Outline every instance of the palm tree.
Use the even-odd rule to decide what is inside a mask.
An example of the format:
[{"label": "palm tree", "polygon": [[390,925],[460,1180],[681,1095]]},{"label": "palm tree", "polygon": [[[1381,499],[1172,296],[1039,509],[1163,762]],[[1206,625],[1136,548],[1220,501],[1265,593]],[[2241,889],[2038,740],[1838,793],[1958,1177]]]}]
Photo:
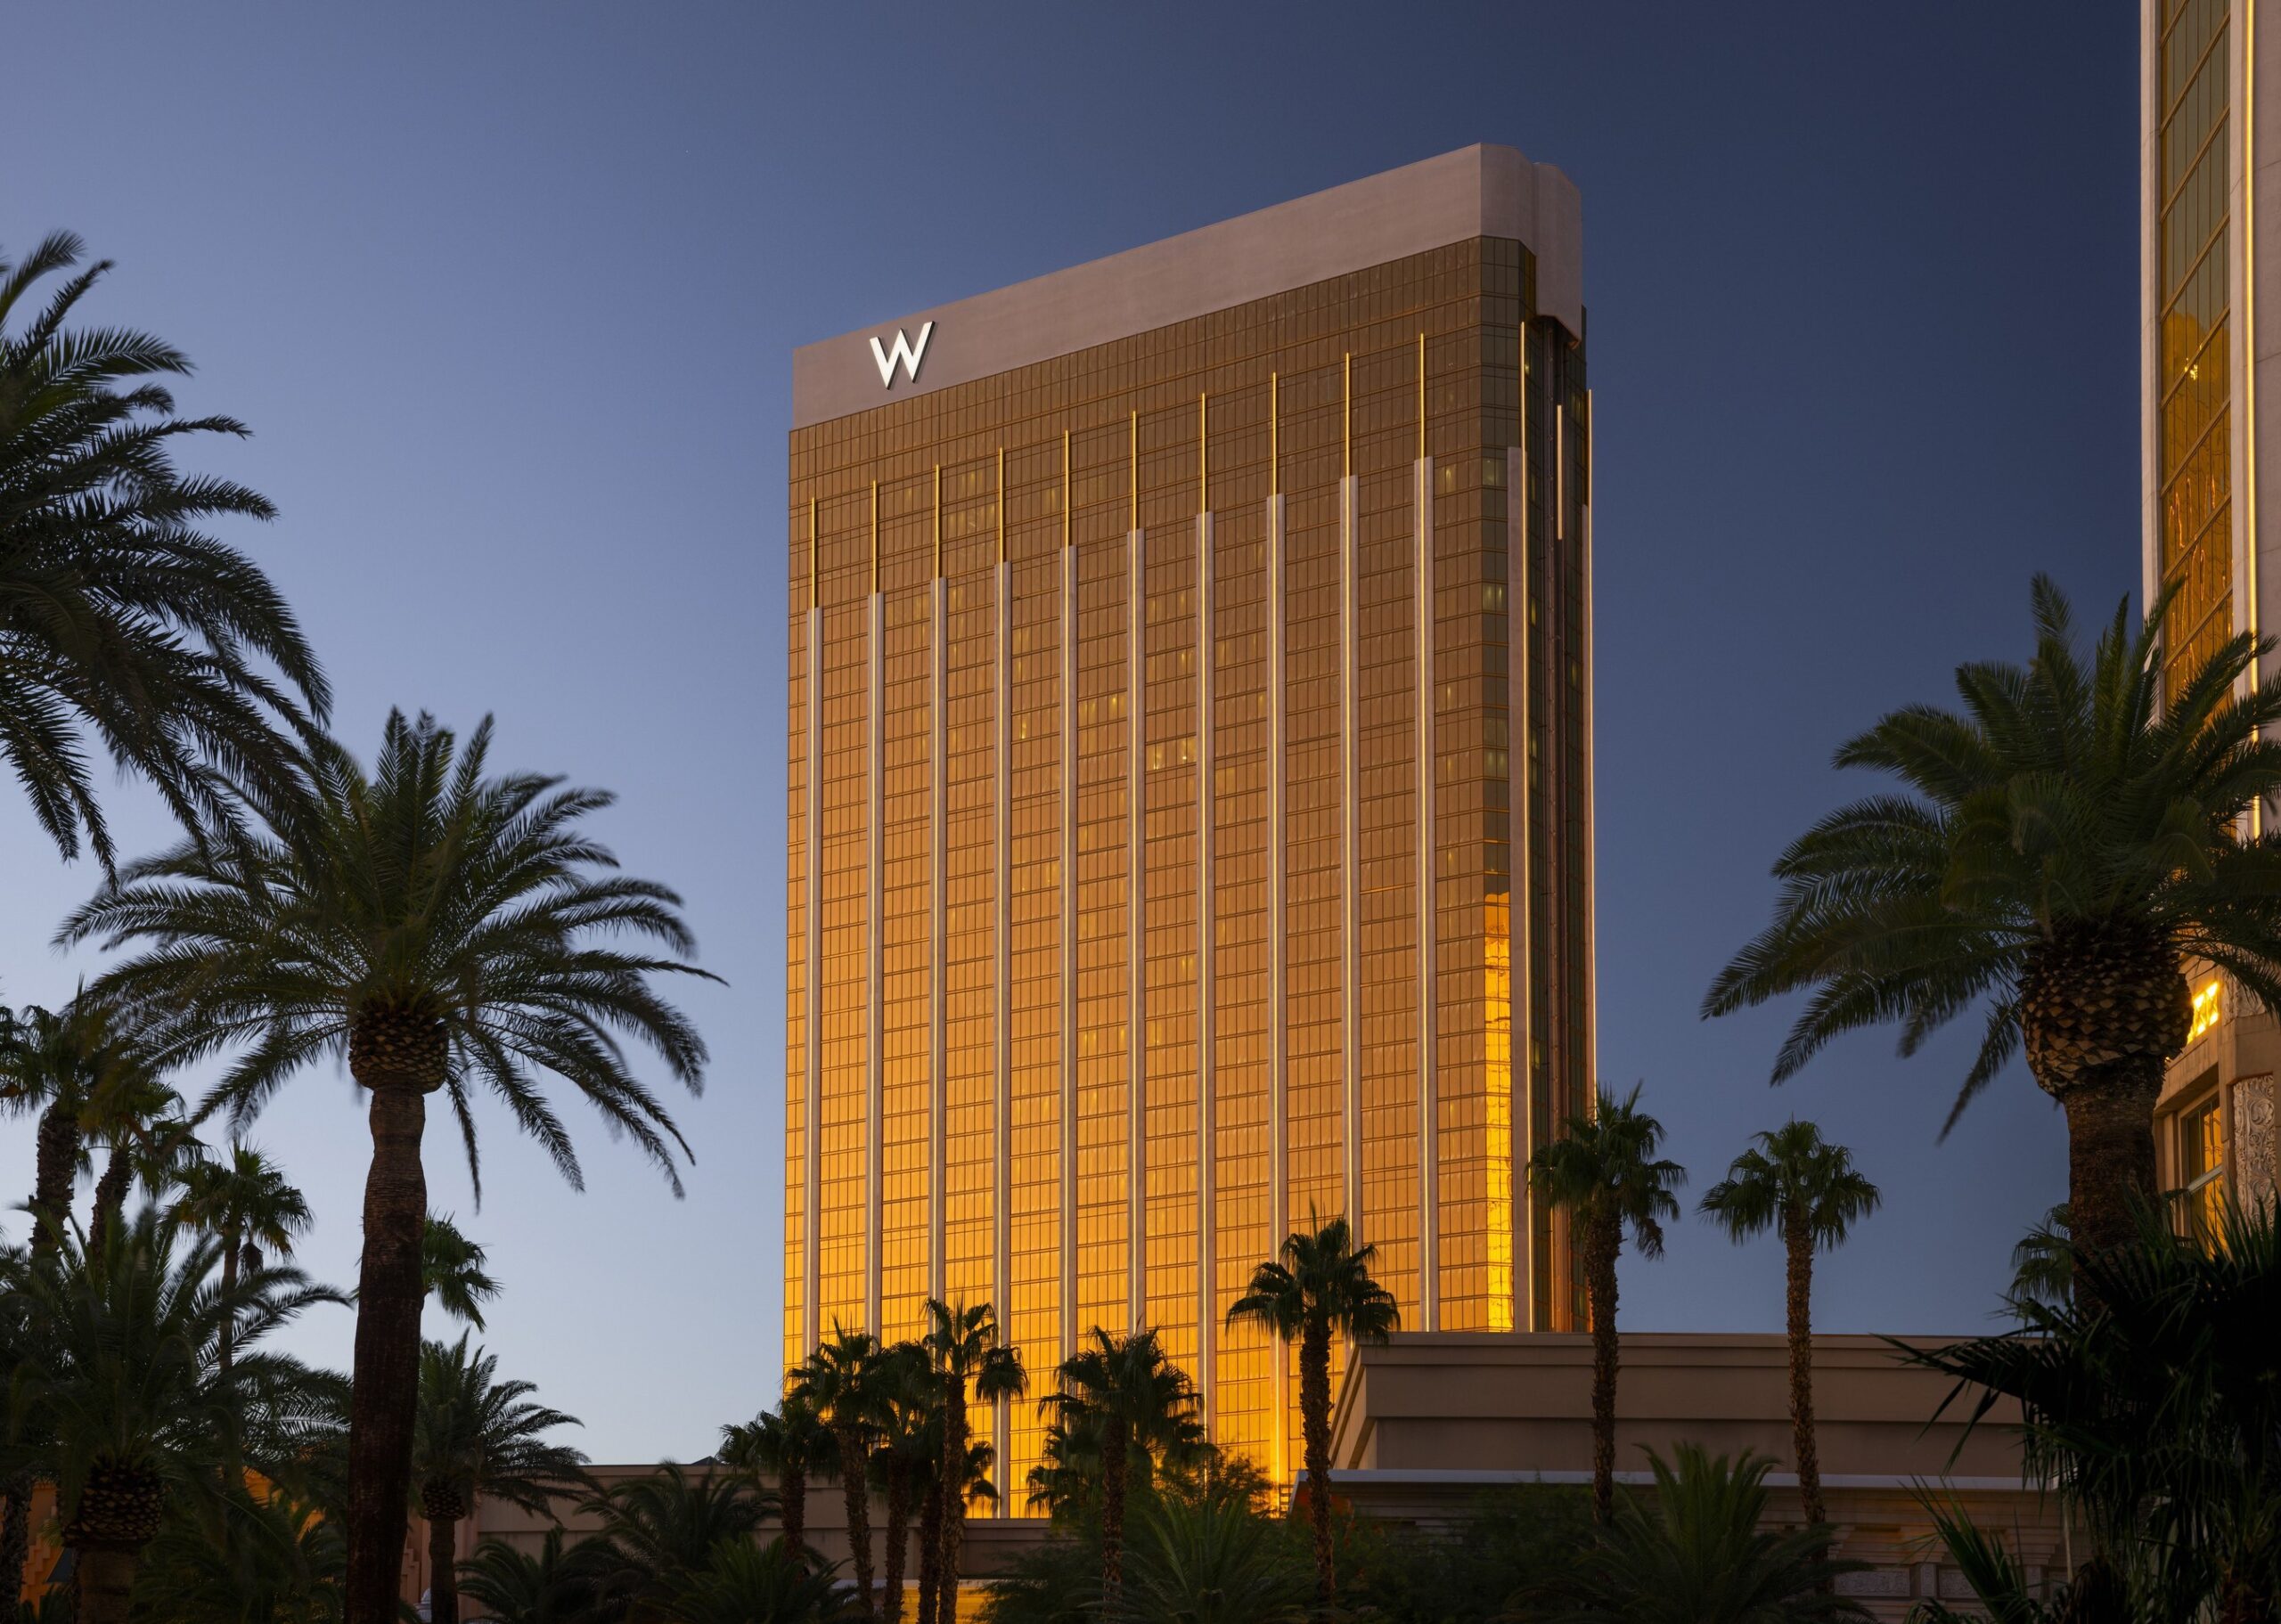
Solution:
[{"label": "palm tree", "polygon": [[1699,1210],[1721,1223],[1737,1243],[1775,1228],[1780,1230],[1786,1254],[1786,1312],[1791,1414],[1797,1473],[1807,1522],[1818,1525],[1826,1520],[1819,1475],[1812,1393],[1811,1275],[1813,1253],[1842,1245],[1852,1225],[1876,1209],[1880,1198],[1877,1188],[1854,1168],[1849,1150],[1824,1141],[1816,1124],[1794,1119],[1783,1127],[1756,1135],[1757,1145],[1734,1159],[1727,1178],[1705,1194]]},{"label": "palm tree", "polygon": [[755,1494],[740,1474],[691,1473],[677,1464],[665,1462],[655,1473],[622,1481],[584,1504],[582,1510],[602,1519],[595,1559],[601,1568],[601,1592],[631,1621],[662,1618],[674,1587],[689,1575],[707,1567],[715,1552],[725,1543],[748,1541],[771,1508],[764,1498]]},{"label": "palm tree", "polygon": [[1835,1579],[1866,1564],[1832,1559],[1833,1530],[1824,1523],[1777,1531],[1765,1527],[1769,1495],[1763,1481],[1772,1462],[1745,1451],[1737,1461],[1709,1457],[1697,1444],[1677,1444],[1672,1463],[1648,1450],[1656,1486],[1652,1499],[1628,1495],[1586,1567],[1586,1605],[1569,1615],[1580,1624],[1815,1624],[1843,1620],[1866,1624],[1870,1616],[1859,1603],[1835,1594]]},{"label": "palm tree", "polygon": [[470,1355],[467,1333],[455,1344],[423,1343],[413,1466],[422,1515],[428,1524],[431,1579],[430,1624],[459,1624],[454,1571],[456,1524],[470,1514],[478,1497],[494,1498],[543,1515],[557,1497],[588,1485],[583,1453],[544,1439],[553,1428],[579,1425],[576,1418],[527,1400],[536,1389],[530,1382],[495,1380],[496,1359],[478,1348]]},{"label": "palm tree", "polygon": [[1617,1262],[1627,1222],[1641,1255],[1653,1259],[1663,1253],[1662,1220],[1680,1215],[1673,1192],[1686,1179],[1679,1163],[1655,1157],[1664,1130],[1657,1121],[1638,1109],[1639,1086],[1621,1101],[1602,1090],[1593,1114],[1568,1119],[1563,1136],[1541,1147],[1528,1163],[1532,1188],[1549,1206],[1567,1212],[1578,1229],[1593,1347],[1594,1507],[1596,1521],[1605,1527],[1614,1515],[1615,1411],[1619,1352],[1616,1331]]},{"label": "palm tree", "polygon": [[788,1391],[776,1413],[762,1412],[752,1422],[724,1426],[718,1457],[725,1465],[744,1474],[757,1490],[767,1479],[773,1479],[781,1502],[784,1539],[796,1550],[804,1550],[807,1488],[811,1477],[832,1474],[837,1444],[805,1396],[796,1385]]},{"label": "palm tree", "polygon": [[1330,1495],[1330,1351],[1334,1334],[1361,1342],[1384,1342],[1399,1326],[1398,1306],[1393,1293],[1369,1277],[1376,1247],[1357,1245],[1344,1215],[1317,1225],[1314,1233],[1293,1232],[1283,1243],[1279,1258],[1258,1264],[1246,1293],[1229,1308],[1226,1324],[1256,1323],[1285,1343],[1297,1342],[1303,1439],[1317,1569],[1318,1603],[1326,1610],[1336,1604]]},{"label": "palm tree", "polygon": [[[37,1329],[15,1373],[12,1408],[38,1415],[43,1444],[40,1469],[56,1483],[65,1546],[77,1552],[81,1624],[113,1624],[127,1618],[139,1554],[157,1532],[170,1489],[212,1485],[220,1440],[243,1425],[249,1408],[260,1405],[276,1412],[261,1429],[265,1437],[290,1440],[297,1420],[317,1412],[300,1367],[289,1358],[246,1350],[315,1303],[339,1300],[288,1269],[265,1269],[242,1274],[233,1294],[217,1289],[219,1246],[209,1238],[184,1245],[176,1221],[147,1207],[134,1220],[113,1226],[101,1251],[92,1253],[75,1229],[51,1256],[26,1263],[12,1284]],[[241,1356],[225,1376],[211,1356],[225,1321],[235,1322]]]},{"label": "palm tree", "polygon": [[2013,1250],[2014,1279],[2006,1299],[2015,1313],[2028,1302],[2054,1307],[2066,1301],[2073,1292],[2073,1261],[2069,1245],[2070,1229],[2067,1205],[2063,1202],[2048,1209],[2044,1217],[2025,1234]]},{"label": "palm tree", "polygon": [[[221,1285],[225,1295],[233,1292],[241,1268],[259,1269],[266,1258],[286,1259],[314,1220],[305,1198],[258,1148],[236,1140],[224,1159],[194,1161],[184,1167],[174,1214],[186,1228],[216,1239],[221,1251]],[[233,1359],[233,1337],[225,1321],[217,1348],[217,1366],[226,1375]]]},{"label": "palm tree", "polygon": [[[176,1063],[234,1049],[238,1056],[200,1112],[225,1107],[241,1126],[290,1078],[322,1057],[345,1057],[352,1078],[369,1096],[373,1148],[365,1192],[350,1434],[346,1624],[394,1624],[416,1410],[426,1191],[421,1146],[429,1092],[448,1098],[478,1179],[471,1098],[478,1084],[497,1095],[576,1187],[582,1181],[570,1139],[539,1084],[548,1074],[567,1082],[648,1155],[680,1194],[674,1149],[687,1149],[658,1098],[629,1071],[619,1038],[629,1033],[658,1050],[674,1076],[695,1091],[706,1054],[695,1030],[653,987],[659,974],[689,972],[692,940],[671,891],[612,872],[610,854],[577,826],[612,798],[533,774],[486,777],[492,727],[487,718],[462,749],[432,719],[391,715],[371,776],[337,743],[316,740],[305,758],[308,812],[277,807],[256,784],[240,787],[267,830],[205,848],[190,842],[132,867],[66,922],[61,939],[146,948],[104,976],[104,990],[149,1018],[154,1048]],[[596,942],[611,932],[658,943],[681,958],[658,959]]]},{"label": "palm tree", "polygon": [[501,1292],[500,1283],[486,1271],[486,1250],[458,1228],[450,1214],[428,1214],[421,1234],[421,1272],[425,1296],[433,1300],[446,1315],[479,1332],[486,1328],[480,1310]]},{"label": "palm tree", "polygon": [[877,1389],[873,1461],[886,1500],[883,1555],[881,1613],[886,1624],[900,1624],[913,1489],[922,1494],[940,1473],[942,1388],[933,1378],[924,1349],[914,1342],[892,1344],[880,1354],[874,1374]]},{"label": "palm tree", "polygon": [[606,1551],[601,1541],[589,1541],[565,1549],[563,1530],[558,1526],[545,1530],[539,1551],[531,1555],[497,1537],[484,1538],[470,1559],[457,1567],[456,1587],[459,1595],[484,1610],[486,1616],[512,1624],[595,1624],[606,1563],[599,1559]]},{"label": "palm tree", "polygon": [[[159,379],[192,371],[183,354],[151,336],[122,329],[66,329],[78,303],[111,266],[104,260],[66,278],[40,308],[24,303],[38,282],[78,265],[84,248],[76,235],[53,233],[15,265],[0,258],[0,755],[28,795],[36,819],[67,860],[78,855],[83,836],[108,873],[115,859],[109,827],[94,796],[86,736],[91,730],[119,767],[149,780],[185,828],[200,832],[231,821],[231,796],[214,763],[223,763],[270,794],[286,793],[294,773],[278,723],[295,724],[292,693],[321,721],[330,704],[328,685],[290,609],[258,567],[197,526],[216,517],[273,518],[267,499],[233,482],[178,473],[171,443],[183,436],[248,432],[229,417],[182,418]],[[8,327],[20,305],[29,314],[20,331]]]},{"label": "palm tree", "polygon": [[800,1367],[797,1384],[805,1401],[813,1407],[834,1439],[856,1592],[867,1613],[873,1610],[873,1548],[869,1516],[870,1457],[877,1434],[882,1382],[880,1347],[869,1334],[847,1331],[835,1321],[833,1335],[822,1343]]},{"label": "palm tree", "polygon": [[670,1604],[674,1624],[836,1624],[868,1616],[858,1600],[841,1592],[837,1581],[837,1564],[826,1564],[780,1540],[763,1547],[748,1541],[727,1542],[716,1549],[706,1567],[686,1573],[674,1586]]},{"label": "palm tree", "polygon": [[953,1304],[930,1298],[925,1303],[928,1328],[920,1342],[943,1387],[944,1506],[940,1530],[936,1620],[942,1624],[954,1620],[969,1496],[964,1488],[976,1470],[968,1409],[969,1399],[988,1407],[1022,1395],[1028,1381],[1018,1350],[1001,1342],[999,1326],[992,1304]]},{"label": "palm tree", "polygon": [[271,1485],[260,1489],[238,1483],[204,1503],[174,1504],[141,1561],[135,1614],[138,1624],[316,1624],[336,1619],[343,1557],[338,1524],[309,1503]]},{"label": "palm tree", "polygon": [[138,1063],[130,1046],[119,1041],[106,1010],[83,996],[57,1012],[29,1005],[14,1014],[0,1008],[0,1109],[15,1115],[37,1114],[35,1181],[29,1209],[35,1221],[29,1244],[37,1255],[53,1252],[63,1232],[81,1164],[89,1102]]},{"label": "palm tree", "polygon": [[1920,704],[1893,713],[1839,750],[1836,763],[1892,772],[1905,788],[1842,807],[1792,844],[1774,867],[1782,886],[1773,922],[1718,975],[1704,1001],[1706,1016],[1814,988],[1777,1058],[1774,1081],[1794,1075],[1834,1036],[1898,1019],[1905,1055],[1955,1015],[1987,1001],[1985,1036],[1947,1123],[2023,1048],[2032,1074],[2067,1113],[2071,1208],[2080,1241],[2098,1249],[2132,1237],[2131,1202],[2157,1195],[2151,1119],[2167,1065],[2189,1038],[2188,963],[2210,965],[2268,1008],[2281,1006],[2281,836],[2240,836],[2252,809],[2281,790],[2281,741],[2260,736],[2281,718],[2281,668],[2252,686],[2260,645],[2235,636],[2164,686],[2166,595],[2132,638],[2123,604],[2084,664],[2068,605],[2048,579],[2034,583],[2035,653],[2026,667],[1976,662],[1957,671],[1963,715]]},{"label": "palm tree", "polygon": [[1286,1539],[1283,1529],[1241,1499],[1207,1494],[1194,1499],[1159,1500],[1147,1506],[1132,1556],[1131,1577],[1103,1611],[1107,1618],[1139,1624],[1176,1619],[1186,1624],[1297,1624],[1307,1616],[1305,1569]]},{"label": "palm tree", "polygon": [[1100,1492],[1101,1582],[1104,1597],[1113,1603],[1121,1587],[1123,1533],[1130,1489],[1147,1483],[1163,1459],[1206,1449],[1198,1422],[1199,1400],[1190,1377],[1167,1357],[1151,1328],[1119,1336],[1097,1326],[1091,1332],[1090,1343],[1061,1362],[1057,1370],[1058,1388],[1040,1403],[1068,1437],[1090,1431],[1098,1440]]},{"label": "palm tree", "polygon": [[90,1140],[106,1148],[103,1170],[96,1182],[89,1225],[90,1242],[100,1251],[107,1230],[120,1219],[127,1197],[137,1182],[153,1197],[163,1197],[179,1180],[180,1173],[205,1150],[182,1110],[183,1101],[145,1062],[130,1065],[91,1097],[83,1119]]}]

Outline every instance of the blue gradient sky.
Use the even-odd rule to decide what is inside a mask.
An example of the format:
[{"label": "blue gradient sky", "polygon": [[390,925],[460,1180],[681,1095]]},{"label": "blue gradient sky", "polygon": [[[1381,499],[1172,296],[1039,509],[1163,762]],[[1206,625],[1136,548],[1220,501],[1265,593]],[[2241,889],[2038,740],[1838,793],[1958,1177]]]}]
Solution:
[{"label": "blue gradient sky", "polygon": [[[274,495],[283,518],[235,533],[291,594],[337,681],[343,733],[368,752],[389,704],[499,721],[499,760],[618,789],[602,829],[632,869],[682,887],[720,988],[687,994],[716,1055],[707,1095],[680,1113],[699,1156],[686,1202],[579,1116],[590,1187],[575,1196],[493,1110],[479,1216],[449,1138],[430,1135],[431,1186],[492,1252],[509,1288],[489,1337],[506,1367],[585,1420],[598,1459],[691,1457],[773,1393],[778,1359],[782,1032],[784,450],[793,347],[1483,139],[1561,165],[1582,188],[1597,445],[1601,1034],[1607,1079],[1644,1084],[1699,1193],[1753,1131],[1803,1112],[1852,1145],[1889,1199],[1820,1285],[1819,1320],[1837,1330],[1970,1330],[1985,1325],[2013,1239],[2064,1185],[2062,1124],[2021,1069],[1934,1145],[1968,1048],[1964,1032],[1904,1064],[1884,1036],[1848,1042],[1779,1094],[1764,1082],[1783,1016],[1697,1022],[1707,977],[1765,915],[1768,861],[1810,818],[1862,788],[1826,765],[1838,740],[1895,703],[1945,696],[1957,661],[2024,651],[2028,576],[2044,567],[2102,612],[2136,583],[2135,7],[2097,5],[1656,6],[965,8],[956,20],[854,6],[20,7],[0,27],[14,71],[0,107],[0,245],[69,226],[120,265],[89,314],[165,334],[200,363],[184,404],[244,417],[257,436],[203,459]],[[1777,1329],[1782,1282],[1773,1244],[1736,1248],[1690,1220],[1659,1263],[1626,1261],[1626,1328]],[[320,1213],[307,1263],[348,1278],[367,1139],[346,1079],[325,1072],[287,1089],[257,1130]],[[0,790],[0,1000],[61,1000],[83,968],[45,944],[94,875],[57,863],[10,787]],[[0,1123],[0,1203],[29,1187],[31,1132]],[[296,1333],[303,1351],[346,1365],[349,1321],[334,1310]],[[119,794],[132,845],[164,836],[145,796]]]}]

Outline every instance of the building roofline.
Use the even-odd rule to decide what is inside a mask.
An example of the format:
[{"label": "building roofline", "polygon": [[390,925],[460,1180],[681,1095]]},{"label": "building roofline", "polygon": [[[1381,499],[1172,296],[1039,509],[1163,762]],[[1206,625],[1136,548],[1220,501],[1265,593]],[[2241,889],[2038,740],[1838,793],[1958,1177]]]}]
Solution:
[{"label": "building roofline", "polygon": [[[1525,243],[1537,257],[1537,309],[1580,334],[1582,330],[1581,196],[1571,181],[1554,166],[1533,163],[1509,146],[1474,145],[990,292],[895,317],[794,351],[793,427],[797,429],[981,379],[1476,237],[1509,238]],[[909,363],[898,364],[897,339],[923,347]]]}]

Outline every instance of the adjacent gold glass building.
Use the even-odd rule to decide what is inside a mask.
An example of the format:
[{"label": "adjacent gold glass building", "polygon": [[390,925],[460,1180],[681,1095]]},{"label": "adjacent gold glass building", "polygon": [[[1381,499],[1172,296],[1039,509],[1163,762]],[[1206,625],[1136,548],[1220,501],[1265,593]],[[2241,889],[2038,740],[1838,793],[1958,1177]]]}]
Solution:
[{"label": "adjacent gold glass building", "polygon": [[[2165,666],[2169,682],[2235,634],[2270,635],[2281,621],[2263,605],[2281,586],[2281,565],[2262,544],[2261,504],[2281,478],[2281,439],[2259,411],[2263,377],[2281,365],[2281,337],[2263,337],[2281,315],[2281,243],[2265,253],[2281,202],[2271,192],[2281,161],[2281,13],[2276,0],[2141,0],[2144,589],[2148,600],[2171,591]],[[2170,1069],[2156,1121],[2158,1162],[2186,1211],[2212,1217],[2229,1193],[2252,1205],[2277,1188],[2276,1072],[2281,1065],[2281,1024],[2248,1003],[2223,975],[2205,971],[2194,979],[2191,1040]]]},{"label": "adjacent gold glass building", "polygon": [[[928,1294],[991,1302],[1041,1379],[1090,1327],[1156,1326],[1199,1384],[1214,1438],[1288,1481],[1296,1459],[1296,1375],[1259,1333],[1222,1326],[1254,1265],[1314,1215],[1353,1214],[1412,1330],[1569,1329],[1578,1318],[1568,1237],[1519,1177],[1531,1148],[1587,1104],[1593,1071],[1590,445],[1577,193],[1562,175],[1507,149],[1477,147],[799,351],[790,441],[786,1362],[838,1326],[912,1335]],[[1042,1436],[1032,1404],[987,1416],[1012,1513]]]}]

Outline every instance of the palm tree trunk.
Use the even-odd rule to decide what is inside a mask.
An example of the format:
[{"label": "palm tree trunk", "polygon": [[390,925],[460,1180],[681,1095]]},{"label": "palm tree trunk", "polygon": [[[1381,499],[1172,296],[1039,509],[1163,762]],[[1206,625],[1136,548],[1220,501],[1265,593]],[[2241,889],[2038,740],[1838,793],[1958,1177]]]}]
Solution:
[{"label": "palm tree trunk", "polygon": [[940,1587],[935,1624],[955,1624],[961,1560],[962,1552],[969,1428],[963,1378],[953,1375],[945,1377],[944,1449],[942,1469],[944,1506],[942,1521],[938,1583]]},{"label": "palm tree trunk", "polygon": [[50,1254],[56,1250],[69,1212],[82,1137],[75,1112],[60,1100],[41,1114],[37,1135],[36,1173],[32,1205],[35,1226],[31,1240],[33,1256]]},{"label": "palm tree trunk", "polygon": [[1819,1526],[1827,1521],[1819,1474],[1812,1392],[1812,1359],[1811,1300],[1813,1242],[1803,1207],[1795,1202],[1785,1204],[1783,1220],[1787,1257],[1786,1310],[1791,1415],[1796,1469],[1807,1523]]},{"label": "palm tree trunk", "polygon": [[12,1604],[19,1595],[29,1554],[29,1508],[36,1481],[29,1472],[13,1474],[0,1488],[0,1601]]},{"label": "palm tree trunk", "polygon": [[1304,1459],[1309,1484],[1309,1507],[1317,1570],[1317,1598],[1326,1612],[1335,1605],[1336,1587],[1331,1518],[1329,1384],[1330,1336],[1328,1322],[1311,1317],[1304,1328],[1299,1353],[1300,1403],[1302,1412]]},{"label": "palm tree trunk", "polygon": [[103,1250],[111,1225],[118,1220],[132,1182],[132,1152],[130,1144],[123,1139],[111,1147],[105,1168],[98,1182],[88,1231],[89,1251],[99,1253]]},{"label": "palm tree trunk", "polygon": [[906,1465],[891,1459],[887,1465],[887,1505],[880,1614],[886,1624],[899,1624],[903,1610],[909,1520],[909,1472]]},{"label": "palm tree trunk", "polygon": [[[234,1306],[226,1309],[217,1336],[216,1367],[222,1386],[226,1391],[231,1380],[233,1356]],[[223,1480],[225,1491],[238,1475],[239,1445],[236,1404],[231,1404],[225,1424]],[[221,1273],[221,1285],[225,1302],[233,1303],[239,1275],[239,1253],[235,1235],[224,1231],[225,1250]]]},{"label": "palm tree trunk", "polygon": [[[941,1542],[944,1509],[939,1462],[922,1499],[920,1532],[920,1564],[917,1624],[937,1624],[941,1564]],[[943,1620],[941,1624],[952,1624],[952,1620]]]},{"label": "palm tree trunk", "polygon": [[2069,1130],[2069,1220],[2072,1238],[2079,1247],[2095,1253],[2130,1242],[2138,1234],[2133,1203],[2156,1201],[2159,1192],[2153,1130],[2154,1110],[2162,1085],[2161,1063],[2125,1061],[2081,1075],[2061,1097]]},{"label": "palm tree trunk", "polygon": [[807,1481],[805,1465],[788,1465],[780,1474],[780,1502],[784,1537],[788,1547],[796,1556],[805,1553],[805,1530]]},{"label": "palm tree trunk", "polygon": [[429,1521],[429,1554],[430,1571],[429,1600],[430,1604],[429,1624],[458,1624],[459,1614],[455,1567],[455,1519],[436,1518]]},{"label": "palm tree trunk", "polygon": [[1613,1523],[1615,1403],[1619,1355],[1616,1330],[1617,1287],[1616,1264],[1622,1233],[1616,1219],[1595,1217],[1587,1221],[1584,1261],[1592,1337],[1593,1506],[1595,1521],[1603,1527]]},{"label": "palm tree trunk", "polygon": [[136,1547],[106,1544],[78,1546],[73,1572],[77,1595],[76,1624],[126,1624],[130,1616],[132,1594],[139,1553]]},{"label": "palm tree trunk", "polygon": [[370,1124],[374,1146],[365,1195],[351,1406],[344,1624],[397,1624],[399,1579],[405,1542],[412,1450],[417,1405],[420,1317],[424,1295],[421,1277],[421,1236],[427,1204],[421,1148],[426,1099],[417,1085],[390,1078],[371,1089]]},{"label": "palm tree trunk", "polygon": [[1104,1604],[1113,1604],[1122,1589],[1122,1538],[1124,1521],[1127,1461],[1126,1426],[1121,1418],[1111,1419],[1105,1427],[1101,1445],[1101,1575]]},{"label": "palm tree trunk", "polygon": [[873,1590],[873,1555],[868,1514],[867,1463],[863,1440],[854,1424],[836,1427],[851,1559],[858,1594],[865,1615],[876,1617],[876,1599]]}]

